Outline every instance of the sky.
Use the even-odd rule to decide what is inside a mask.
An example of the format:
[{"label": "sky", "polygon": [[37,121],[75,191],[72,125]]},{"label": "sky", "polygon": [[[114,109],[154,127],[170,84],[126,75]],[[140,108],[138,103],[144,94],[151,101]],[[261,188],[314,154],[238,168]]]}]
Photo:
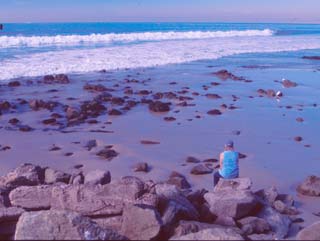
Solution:
[{"label": "sky", "polygon": [[314,23],[320,23],[320,0],[0,0],[0,23],[15,22],[133,22],[236,22],[280,22],[295,23],[299,22]]}]

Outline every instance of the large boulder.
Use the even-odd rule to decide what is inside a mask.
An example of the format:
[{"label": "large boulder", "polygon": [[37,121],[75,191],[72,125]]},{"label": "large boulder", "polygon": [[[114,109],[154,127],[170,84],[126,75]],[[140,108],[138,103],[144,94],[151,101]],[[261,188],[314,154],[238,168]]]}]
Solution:
[{"label": "large boulder", "polygon": [[111,175],[109,171],[98,170],[94,170],[87,173],[84,178],[84,183],[87,184],[95,185],[99,184],[104,185],[110,183],[111,179]]},{"label": "large boulder", "polygon": [[248,190],[222,190],[220,191],[209,192],[204,195],[205,200],[207,201],[210,206],[211,213],[217,216],[225,216],[234,218],[239,219],[249,215],[252,211],[256,209],[258,202],[254,195]]},{"label": "large boulder", "polygon": [[177,237],[175,237],[169,240],[244,240],[244,238],[233,228],[217,227],[215,228],[205,229],[195,233],[191,233],[183,236]]},{"label": "large boulder", "polygon": [[71,175],[58,170],[57,170],[50,168],[46,168],[45,171],[45,183],[50,184],[51,184],[58,182],[69,183]]},{"label": "large boulder", "polygon": [[21,165],[14,170],[8,173],[6,176],[0,177],[0,186],[3,186],[11,189],[15,188],[19,186],[34,186],[43,183],[44,175],[43,169],[41,167],[28,163],[26,163]]},{"label": "large boulder", "polygon": [[22,186],[15,189],[10,192],[9,197],[10,201],[13,206],[16,206],[24,208],[28,210],[41,210],[50,209],[51,205],[52,195],[52,190],[54,186],[50,185],[41,185],[39,186]]},{"label": "large boulder", "polygon": [[313,224],[312,225],[305,228],[298,233],[296,239],[299,240],[320,240],[320,222],[317,222]]},{"label": "large boulder", "polygon": [[156,209],[152,207],[145,205],[130,205],[125,208],[123,212],[123,219],[121,229],[121,233],[127,237],[132,240],[152,240],[157,238],[160,233],[162,225],[162,221],[160,215]]},{"label": "large boulder", "polygon": [[314,196],[320,196],[320,177],[314,176],[308,176],[306,180],[297,187],[297,192],[303,195]]},{"label": "large boulder", "polygon": [[144,189],[144,184],[140,179],[133,177],[124,177],[118,181],[105,185],[74,185],[54,187],[52,191],[52,196],[53,200],[51,205],[53,209],[61,209],[75,211],[84,215],[92,217],[103,216],[112,216],[121,214],[125,205],[134,203],[143,195]]},{"label": "large boulder", "polygon": [[287,236],[291,224],[291,220],[285,215],[283,215],[278,212],[271,207],[269,206],[265,206],[260,212],[257,216],[263,219],[267,222],[268,222],[270,226],[275,238],[279,239],[283,239]]},{"label": "large boulder", "polygon": [[254,234],[268,233],[271,229],[269,223],[265,220],[261,218],[250,216],[252,217],[247,217],[240,220],[238,220],[238,223],[241,227],[242,231],[248,235],[256,233]]},{"label": "large boulder", "polygon": [[214,191],[221,191],[226,190],[224,191],[233,190],[250,190],[252,185],[252,182],[250,178],[243,178],[229,179],[225,179],[221,178],[217,184],[214,189]]},{"label": "large boulder", "polygon": [[90,219],[73,212],[50,210],[51,211],[29,212],[22,214],[17,224],[14,240],[28,240],[26,239],[35,240],[105,240],[124,240],[125,238],[114,231],[107,229],[103,229]]},{"label": "large boulder", "polygon": [[167,184],[171,184],[176,186],[177,188],[182,189],[189,189],[191,186],[187,180],[185,176],[177,172],[173,171],[170,175],[169,178],[166,182]]},{"label": "large boulder", "polygon": [[255,194],[260,200],[261,201],[267,205],[271,205],[272,206],[274,202],[275,202],[278,197],[278,191],[276,187],[273,186],[265,189],[258,190]]}]

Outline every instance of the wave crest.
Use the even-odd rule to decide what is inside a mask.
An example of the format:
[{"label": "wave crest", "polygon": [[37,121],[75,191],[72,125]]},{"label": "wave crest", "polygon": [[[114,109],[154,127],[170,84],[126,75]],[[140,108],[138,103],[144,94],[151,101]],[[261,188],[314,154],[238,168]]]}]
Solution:
[{"label": "wave crest", "polygon": [[262,30],[244,30],[240,31],[236,30],[228,31],[199,31],[177,32],[172,31],[168,32],[150,32],[136,33],[114,34],[115,33],[107,34],[74,35],[39,36],[0,36],[0,48],[21,47],[33,47],[61,45],[65,45],[69,46],[75,45],[99,43],[127,42],[146,41],[157,41],[172,40],[195,39],[221,38],[226,37],[239,37],[262,36],[270,36],[274,34],[273,30],[267,29]]}]

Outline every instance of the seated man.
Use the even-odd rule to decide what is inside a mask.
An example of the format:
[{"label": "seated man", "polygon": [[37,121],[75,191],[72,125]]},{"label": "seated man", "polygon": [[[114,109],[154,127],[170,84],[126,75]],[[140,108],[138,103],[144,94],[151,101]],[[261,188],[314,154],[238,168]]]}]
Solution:
[{"label": "seated man", "polygon": [[228,141],[225,145],[224,150],[225,151],[220,154],[220,168],[214,175],[214,186],[218,183],[220,178],[231,179],[240,177],[239,176],[239,171],[238,152],[234,152],[234,145],[233,141]]}]

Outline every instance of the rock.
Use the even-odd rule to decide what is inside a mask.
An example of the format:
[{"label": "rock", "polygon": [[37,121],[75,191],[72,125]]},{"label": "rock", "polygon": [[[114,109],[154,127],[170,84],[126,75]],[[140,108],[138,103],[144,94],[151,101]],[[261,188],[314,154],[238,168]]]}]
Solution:
[{"label": "rock", "polygon": [[239,233],[236,229],[232,228],[218,227],[215,228],[205,229],[198,232],[192,233],[178,237],[175,237],[169,240],[244,240],[244,239]]},{"label": "rock", "polygon": [[38,166],[28,163],[26,163],[21,165],[14,170],[8,173],[6,176],[0,177],[0,186],[4,186],[9,188],[11,189],[15,188],[19,186],[31,186],[38,185],[42,183],[43,183],[44,177],[44,172],[42,168]]},{"label": "rock", "polygon": [[294,136],[294,140],[298,142],[300,142],[304,139],[300,136],[296,136],[295,138]]},{"label": "rock", "polygon": [[104,86],[100,84],[97,85],[87,84],[83,86],[83,89],[86,90],[94,92],[102,92],[107,91],[107,88]]},{"label": "rock", "polygon": [[223,80],[231,79],[234,80],[243,80],[243,78],[241,77],[236,76],[229,72],[230,71],[225,70],[222,70],[218,71],[214,73],[213,74],[217,76],[219,78]]},{"label": "rock", "polygon": [[298,233],[296,239],[299,240],[320,240],[320,222],[317,222],[311,225],[306,228],[305,228]]},{"label": "rock", "polygon": [[73,119],[79,117],[80,114],[78,109],[69,106],[68,108],[67,106],[66,113],[66,117],[69,119]]},{"label": "rock", "polygon": [[27,125],[21,125],[19,128],[20,131],[25,132],[29,132],[33,130],[34,129]]},{"label": "rock", "polygon": [[269,97],[275,97],[276,96],[276,92],[274,90],[270,89],[269,88],[266,92],[266,95]]},{"label": "rock", "polygon": [[250,190],[252,185],[252,182],[250,178],[237,178],[235,179],[220,179],[218,183],[214,188],[214,191],[218,191],[239,190]]},{"label": "rock", "polygon": [[305,181],[300,184],[297,188],[297,192],[303,195],[312,196],[320,196],[320,177],[314,176],[308,176]]},{"label": "rock", "polygon": [[270,226],[266,220],[256,217],[247,217],[239,220],[238,219],[238,224],[239,224],[242,230],[242,231],[248,235],[255,233],[256,234],[260,234],[269,232],[271,230]]},{"label": "rock", "polygon": [[269,223],[271,229],[274,234],[275,238],[280,239],[282,239],[286,237],[289,231],[290,226],[291,224],[291,220],[286,216],[281,214],[276,211],[271,207],[265,206],[260,212],[257,216],[258,217],[263,219],[267,222]]},{"label": "rock", "polygon": [[41,210],[50,209],[51,205],[52,196],[51,194],[53,187],[54,186],[48,185],[42,185],[40,186],[22,186],[17,188],[10,192],[9,196],[11,204],[15,206],[21,207],[27,210]]},{"label": "rock", "polygon": [[149,171],[149,167],[147,163],[144,162],[140,162],[140,163],[135,164],[133,168],[133,171],[136,172],[147,172]]},{"label": "rock", "polygon": [[198,159],[194,157],[190,156],[188,158],[187,156],[186,162],[189,163],[199,163],[202,162]]},{"label": "rock", "polygon": [[164,120],[167,121],[174,121],[177,119],[174,117],[164,117]]},{"label": "rock", "polygon": [[166,103],[159,101],[154,101],[149,104],[149,110],[153,111],[154,112],[166,112],[170,111],[170,104],[172,103]]},{"label": "rock", "polygon": [[97,141],[95,140],[90,140],[86,143],[85,148],[87,148],[88,151],[91,151],[91,149],[97,146]]},{"label": "rock", "polygon": [[43,82],[46,84],[66,84],[70,83],[68,76],[64,74],[58,74],[54,76],[52,75],[45,75],[43,79]]},{"label": "rock", "polygon": [[223,190],[221,191],[208,192],[204,196],[205,200],[207,201],[210,206],[211,213],[217,216],[224,216],[231,217],[237,219],[243,218],[248,215],[257,208],[258,204],[257,200],[254,195],[250,191],[246,190]]},{"label": "rock", "polygon": [[222,97],[217,94],[211,94],[209,93],[205,95],[207,98],[214,99],[222,99],[220,98]]},{"label": "rock", "polygon": [[17,87],[21,85],[22,84],[18,81],[12,81],[8,83],[8,86],[11,87]]},{"label": "rock", "polygon": [[25,211],[24,209],[17,207],[13,207],[3,208],[4,207],[0,208],[0,223],[11,221],[17,221],[18,219]]},{"label": "rock", "polygon": [[288,207],[284,202],[280,200],[276,200],[273,205],[274,209],[283,214],[292,215],[298,215],[299,213],[299,212],[296,208],[292,206]]},{"label": "rock", "polygon": [[7,122],[13,125],[15,125],[19,123],[20,122],[19,119],[15,118],[13,118],[11,119]]},{"label": "rock", "polygon": [[189,189],[191,186],[188,182],[186,178],[181,174],[174,171],[170,174],[169,178],[166,183],[174,185],[178,188],[181,189]]},{"label": "rock", "polygon": [[68,184],[70,180],[71,175],[58,170],[55,170],[51,168],[46,168],[45,171],[45,183],[50,184],[52,184],[58,182],[62,182]]},{"label": "rock", "polygon": [[53,144],[52,147],[50,147],[49,151],[56,151],[61,150],[61,148]]},{"label": "rock", "polygon": [[213,172],[213,170],[209,168],[208,167],[201,164],[197,165],[191,169],[190,173],[194,175],[200,175],[209,174]]},{"label": "rock", "polygon": [[87,173],[84,178],[84,183],[87,184],[96,185],[100,184],[103,185],[107,184],[111,182],[111,175],[109,171],[98,170],[94,170]]},{"label": "rock", "polygon": [[123,177],[118,181],[110,183],[106,185],[79,185],[57,186],[52,189],[52,209],[65,210],[69,210],[77,212],[90,217],[95,217],[121,215],[122,212],[125,205],[134,203],[144,194],[144,184],[140,179],[133,177]]},{"label": "rock", "polygon": [[109,148],[105,148],[103,149],[96,154],[96,155],[101,157],[109,161],[113,159],[114,157],[118,156],[118,153],[115,151]]},{"label": "rock", "polygon": [[286,79],[283,79],[282,84],[285,88],[287,88],[296,87],[297,85],[297,83],[291,81]]},{"label": "rock", "polygon": [[140,143],[146,145],[156,145],[161,143],[157,141],[144,140],[141,140]]},{"label": "rock", "polygon": [[103,229],[91,220],[76,213],[65,211],[49,210],[51,211],[29,212],[22,214],[17,224],[14,240],[28,240],[26,239],[35,240],[77,240],[123,240],[126,238],[109,229]]},{"label": "rock", "polygon": [[246,236],[251,240],[260,240],[258,241],[265,240],[274,240],[274,236],[271,234],[253,234]]},{"label": "rock", "polygon": [[223,216],[219,216],[214,220],[214,224],[223,226],[232,227],[236,227],[237,225],[234,219],[234,218],[226,216],[225,217]]},{"label": "rock", "polygon": [[133,206],[128,206],[124,209],[123,214],[123,220],[121,228],[121,233],[127,237],[132,240],[152,240],[156,239],[159,235],[161,230],[162,225],[162,221],[160,215],[156,209],[145,205],[131,205]]},{"label": "rock", "polygon": [[57,123],[55,122],[57,122],[55,118],[48,118],[50,119],[46,119],[41,122],[46,125],[52,125]]},{"label": "rock", "polygon": [[108,114],[110,115],[117,116],[122,115],[122,112],[116,109],[113,109],[109,111]]},{"label": "rock", "polygon": [[220,115],[223,113],[219,110],[217,109],[213,109],[209,111],[206,113],[209,115]]},{"label": "rock", "polygon": [[277,198],[277,200],[279,200],[283,202],[286,206],[290,207],[294,205],[294,199],[291,195],[285,194],[279,194]]},{"label": "rock", "polygon": [[114,216],[112,217],[107,217],[97,218],[91,219],[95,222],[102,228],[107,229],[111,229],[119,233],[121,233],[121,227],[123,219],[122,216]]},{"label": "rock", "polygon": [[302,117],[298,117],[297,119],[296,117],[296,121],[302,123],[300,122],[304,122],[304,119]]},{"label": "rock", "polygon": [[272,186],[272,187],[265,189],[260,190],[256,192],[255,191],[255,195],[261,199],[261,200],[265,202],[269,205],[272,206],[275,201],[279,195],[277,190],[276,187]]},{"label": "rock", "polygon": [[302,58],[304,59],[315,60],[320,60],[320,56],[303,56]]}]

